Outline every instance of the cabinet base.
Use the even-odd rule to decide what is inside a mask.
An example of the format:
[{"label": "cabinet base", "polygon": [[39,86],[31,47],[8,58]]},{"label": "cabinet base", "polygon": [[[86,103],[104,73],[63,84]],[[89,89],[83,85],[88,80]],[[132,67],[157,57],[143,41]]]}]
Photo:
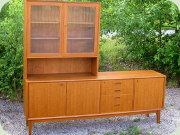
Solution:
[{"label": "cabinet base", "polygon": [[29,135],[33,134],[32,133],[33,123],[40,122],[56,121],[74,120],[83,119],[99,118],[107,117],[120,116],[135,115],[142,114],[146,114],[149,118],[149,114],[152,113],[156,113],[156,117],[158,125],[160,122],[160,110],[152,110],[150,111],[140,111],[126,112],[114,113],[98,114],[82,115],[71,116],[55,117],[39,118],[29,118],[27,121],[27,125],[29,129]]}]

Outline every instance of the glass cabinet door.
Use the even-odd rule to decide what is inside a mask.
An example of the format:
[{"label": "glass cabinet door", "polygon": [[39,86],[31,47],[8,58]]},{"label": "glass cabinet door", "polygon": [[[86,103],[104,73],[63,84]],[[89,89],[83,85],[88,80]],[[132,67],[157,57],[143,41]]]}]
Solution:
[{"label": "glass cabinet door", "polygon": [[67,9],[67,22],[66,43],[66,53],[92,53],[94,52],[95,38],[95,17],[96,7],[91,7],[73,6],[68,6]]},{"label": "glass cabinet door", "polygon": [[60,53],[60,15],[60,6],[39,5],[38,5],[31,5],[30,12],[30,54],[40,54],[40,56],[44,54],[56,54]]}]

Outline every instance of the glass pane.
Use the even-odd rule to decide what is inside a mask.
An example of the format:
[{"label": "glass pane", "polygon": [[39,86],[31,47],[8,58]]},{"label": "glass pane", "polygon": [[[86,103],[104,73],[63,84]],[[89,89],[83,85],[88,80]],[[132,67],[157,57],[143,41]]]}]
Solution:
[{"label": "glass pane", "polygon": [[60,34],[60,7],[58,6],[39,6],[33,5],[35,6],[31,6],[31,45],[30,50],[31,48],[31,53],[57,53],[59,52]]},{"label": "glass pane", "polygon": [[68,33],[67,37],[70,38],[94,38],[94,31],[95,33],[94,29],[94,25],[89,24],[85,25],[77,24],[69,24],[68,27],[67,32],[68,30],[67,34]]},{"label": "glass pane", "polygon": [[84,53],[93,52],[94,50],[94,40],[92,39],[84,39],[86,40],[82,39],[78,40],[80,39],[68,39],[68,43],[67,47],[68,45],[67,51],[71,53]]},{"label": "glass pane", "polygon": [[36,53],[58,53],[59,51],[59,40],[57,39],[31,39],[31,52]]},{"label": "glass pane", "polygon": [[38,23],[33,23],[35,24],[31,24],[31,37],[59,37],[59,33],[60,35],[59,30],[60,32],[59,24],[54,24]]},{"label": "glass pane", "polygon": [[31,6],[31,21],[34,22],[58,22],[60,21],[59,16],[60,18],[60,8],[57,6]]},{"label": "glass pane", "polygon": [[67,52],[70,53],[83,53],[94,52],[94,45],[95,27],[95,7],[68,7],[68,20],[67,25]]},{"label": "glass pane", "polygon": [[93,7],[68,7],[68,22],[81,22],[90,23],[94,23],[95,19],[95,8]]}]

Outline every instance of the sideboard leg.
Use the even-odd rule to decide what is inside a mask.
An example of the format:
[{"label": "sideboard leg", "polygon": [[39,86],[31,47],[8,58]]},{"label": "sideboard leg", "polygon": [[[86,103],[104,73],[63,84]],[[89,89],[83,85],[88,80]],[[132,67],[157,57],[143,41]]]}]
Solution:
[{"label": "sideboard leg", "polygon": [[29,131],[29,135],[33,134],[32,133],[32,129],[33,125],[32,121],[28,121]]},{"label": "sideboard leg", "polygon": [[28,124],[28,120],[26,120],[26,124],[27,128],[29,125]]},{"label": "sideboard leg", "polygon": [[156,114],[157,119],[157,123],[160,123],[160,111],[157,111]]},{"label": "sideboard leg", "polygon": [[149,117],[149,114],[146,114],[147,117]]}]

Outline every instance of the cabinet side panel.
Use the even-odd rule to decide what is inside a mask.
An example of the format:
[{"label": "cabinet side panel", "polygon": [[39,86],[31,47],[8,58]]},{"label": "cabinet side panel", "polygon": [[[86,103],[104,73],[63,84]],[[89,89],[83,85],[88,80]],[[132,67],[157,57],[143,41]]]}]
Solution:
[{"label": "cabinet side panel", "polygon": [[142,110],[155,109],[159,109],[163,108],[162,104],[164,99],[164,78],[149,78],[147,79],[136,79],[135,82],[135,94],[134,109],[137,110]]},{"label": "cabinet side panel", "polygon": [[27,120],[28,116],[28,84],[23,78],[23,99],[24,103],[23,106],[24,104],[23,108],[24,106],[24,112]]}]

